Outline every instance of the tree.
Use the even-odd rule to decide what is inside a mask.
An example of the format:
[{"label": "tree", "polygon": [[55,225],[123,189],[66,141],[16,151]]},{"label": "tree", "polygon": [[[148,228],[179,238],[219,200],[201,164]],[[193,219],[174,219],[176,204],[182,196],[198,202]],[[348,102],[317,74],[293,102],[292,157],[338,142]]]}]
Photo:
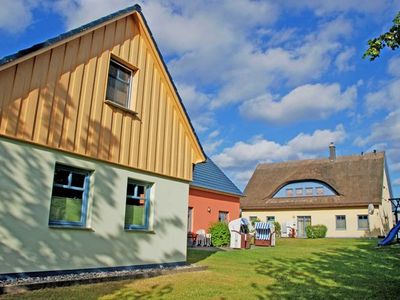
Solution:
[{"label": "tree", "polygon": [[364,54],[363,58],[369,57],[370,61],[372,61],[376,58],[380,56],[380,53],[383,48],[388,47],[394,50],[400,47],[400,10],[396,16],[393,20],[394,25],[389,29],[389,31],[383,34],[376,38],[368,40],[369,47]]}]

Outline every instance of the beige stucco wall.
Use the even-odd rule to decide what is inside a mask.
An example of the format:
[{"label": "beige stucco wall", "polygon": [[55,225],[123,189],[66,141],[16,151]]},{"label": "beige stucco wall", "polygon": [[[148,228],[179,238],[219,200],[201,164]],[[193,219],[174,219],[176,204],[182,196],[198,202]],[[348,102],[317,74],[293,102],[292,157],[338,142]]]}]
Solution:
[{"label": "beige stucco wall", "polygon": [[[297,226],[297,216],[311,216],[311,225],[323,224],[328,226],[327,237],[362,237],[383,235],[387,233],[387,226],[383,225],[383,218],[381,214],[384,208],[380,207],[375,209],[373,215],[369,215],[369,230],[358,230],[358,221],[357,216],[368,214],[368,208],[354,208],[332,209],[293,210],[269,211],[243,211],[242,216],[249,219],[252,216],[257,216],[260,220],[265,222],[267,216],[275,216],[275,220],[281,224],[281,225],[286,222],[291,222]],[[346,230],[336,230],[336,215],[346,215]]]},{"label": "beige stucco wall", "polygon": [[[0,137],[0,273],[56,270],[166,263],[171,262],[186,261],[186,239],[188,196],[189,183],[139,172],[109,164],[5,139]],[[54,170],[56,162],[81,168],[92,170],[87,230],[75,229],[59,229],[49,228],[48,222]],[[128,232],[124,230],[125,201],[128,178],[136,179],[154,183],[151,196],[152,205],[151,214],[151,232]]]}]

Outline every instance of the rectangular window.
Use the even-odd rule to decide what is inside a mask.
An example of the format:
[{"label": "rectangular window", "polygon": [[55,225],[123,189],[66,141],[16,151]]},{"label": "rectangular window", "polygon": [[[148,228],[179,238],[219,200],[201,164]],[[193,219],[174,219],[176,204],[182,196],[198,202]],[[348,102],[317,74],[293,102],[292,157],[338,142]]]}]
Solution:
[{"label": "rectangular window", "polygon": [[275,222],[275,216],[267,216],[266,219],[267,222]]},{"label": "rectangular window", "polygon": [[229,221],[228,218],[229,213],[224,211],[219,211],[219,216],[218,218],[219,222],[227,222]]},{"label": "rectangular window", "polygon": [[324,195],[324,188],[322,187],[316,187],[316,194],[320,196],[320,195]]},{"label": "rectangular window", "polygon": [[361,230],[365,230],[369,229],[369,226],[368,215],[358,215],[358,229]]},{"label": "rectangular window", "polygon": [[305,194],[308,196],[312,196],[313,194],[313,187],[306,187],[305,190]]},{"label": "rectangular window", "polygon": [[130,108],[131,85],[132,83],[133,71],[118,62],[114,60],[110,61],[109,69],[107,85],[106,99],[126,108]]},{"label": "rectangular window", "polygon": [[142,183],[129,180],[127,187],[126,205],[125,218],[125,229],[147,229],[149,224],[150,195],[151,184],[147,183]]},{"label": "rectangular window", "polygon": [[286,188],[286,196],[288,197],[292,197],[293,195],[293,189],[292,188],[288,188],[287,190]]},{"label": "rectangular window", "polygon": [[59,165],[57,164],[55,168],[49,218],[49,225],[70,226],[84,227],[86,222],[86,216],[89,190],[90,172],[85,170]]},{"label": "rectangular window", "polygon": [[336,230],[346,230],[346,216],[344,215],[336,215]]},{"label": "rectangular window", "polygon": [[302,196],[303,194],[303,188],[296,188],[296,196]]}]

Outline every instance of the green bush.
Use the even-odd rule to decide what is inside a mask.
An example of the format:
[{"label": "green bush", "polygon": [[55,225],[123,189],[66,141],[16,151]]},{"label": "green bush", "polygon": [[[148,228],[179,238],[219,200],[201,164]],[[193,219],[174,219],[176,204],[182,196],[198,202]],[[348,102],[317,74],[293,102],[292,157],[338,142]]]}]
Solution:
[{"label": "green bush", "polygon": [[253,228],[255,225],[255,223],[260,222],[262,221],[257,217],[250,217],[250,222]]},{"label": "green bush", "polygon": [[320,238],[326,238],[327,228],[325,225],[309,225],[307,226],[306,227],[306,232],[307,238],[313,238],[311,239]]},{"label": "green bush", "polygon": [[216,247],[227,246],[230,242],[230,233],[229,228],[227,223],[223,222],[219,222],[212,224],[208,230],[208,231],[211,235],[211,237],[212,245]]},{"label": "green bush", "polygon": [[275,229],[275,233],[277,237],[280,237],[281,235],[281,226],[279,222],[275,221],[276,222],[273,222]]}]

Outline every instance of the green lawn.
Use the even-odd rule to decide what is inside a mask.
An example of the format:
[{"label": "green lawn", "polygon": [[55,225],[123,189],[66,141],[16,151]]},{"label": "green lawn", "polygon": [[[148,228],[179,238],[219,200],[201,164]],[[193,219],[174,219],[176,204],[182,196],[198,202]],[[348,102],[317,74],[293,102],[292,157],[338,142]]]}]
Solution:
[{"label": "green lawn", "polygon": [[[323,298],[368,299],[400,299],[400,245],[383,248],[376,248],[377,240],[337,239],[304,240],[296,239],[280,239],[275,248],[258,248],[250,250],[241,250],[212,252],[197,250],[189,250],[189,261],[201,265],[209,265],[208,271],[176,274],[134,281],[126,281],[43,290],[18,295],[17,299],[275,299],[290,298],[319,299]],[[4,298],[11,299],[11,295]]]}]

